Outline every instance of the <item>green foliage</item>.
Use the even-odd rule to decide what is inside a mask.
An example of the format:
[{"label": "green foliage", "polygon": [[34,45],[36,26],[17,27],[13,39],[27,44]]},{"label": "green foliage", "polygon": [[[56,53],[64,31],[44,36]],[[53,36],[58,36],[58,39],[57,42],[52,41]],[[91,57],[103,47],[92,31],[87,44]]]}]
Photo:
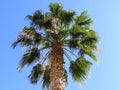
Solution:
[{"label": "green foliage", "polygon": [[53,13],[51,14],[55,17],[57,17],[62,10],[63,9],[62,5],[61,5],[57,3],[50,3],[49,7],[51,12]]},{"label": "green foliage", "polygon": [[43,83],[42,87],[45,88],[49,88],[50,82],[50,78],[49,73],[50,75],[50,70],[49,66],[44,66],[41,64],[36,64],[38,65],[34,66],[31,72],[31,74],[27,77],[29,78],[31,83],[35,84],[40,80],[38,79],[42,78],[42,83]]},{"label": "green foliage", "polygon": [[34,12],[33,16],[31,15],[27,15],[26,17],[31,21],[31,25],[37,25],[41,28],[42,28],[44,17],[43,13],[41,11],[37,10],[38,11]]},{"label": "green foliage", "polygon": [[85,35],[85,32],[83,28],[76,24],[72,27],[72,28],[70,32],[72,37],[73,38],[77,38],[83,35],[84,33]]},{"label": "green foliage", "polygon": [[33,83],[37,83],[39,80],[41,76],[43,76],[44,69],[43,65],[39,64],[35,65],[37,66],[34,66],[29,76],[27,77],[30,78],[30,82]]},{"label": "green foliage", "polygon": [[64,10],[60,13],[59,17],[61,21],[61,24],[69,24],[73,19],[73,15],[74,17],[75,13],[74,11],[68,11]]},{"label": "green foliage", "polygon": [[29,50],[24,54],[20,63],[20,69],[24,67],[25,65],[29,65],[33,63],[34,62],[39,61],[40,57],[40,53],[38,49],[34,47]]},{"label": "green foliage", "polygon": [[70,64],[69,70],[72,75],[73,79],[77,82],[79,83],[80,82],[84,80],[84,79],[88,79],[87,78],[88,75],[87,75],[91,65],[92,65],[92,63],[88,61],[83,57],[81,57],[75,60],[76,61],[71,61]]},{"label": "green foliage", "polygon": [[50,75],[49,77],[50,73],[50,68],[51,67],[47,66],[45,68],[44,74],[42,80],[43,78],[42,83],[43,81],[42,87],[45,88],[49,88],[50,84]]},{"label": "green foliage", "polygon": [[93,51],[92,51],[90,47],[87,47],[81,50],[85,53],[83,54],[86,54],[91,57],[91,58],[97,62],[98,62],[98,60],[96,56]]},{"label": "green foliage", "polygon": [[93,23],[93,20],[87,16],[87,11],[83,11],[80,16],[77,16],[75,20],[76,24],[80,25],[81,26],[85,25],[89,25]]},{"label": "green foliage", "polygon": [[82,41],[83,44],[87,46],[90,46],[92,48],[96,48],[96,44],[98,41],[98,37],[95,31],[91,30],[90,30],[84,35],[84,39]]},{"label": "green foliage", "polygon": [[40,34],[36,32],[35,28],[31,27],[27,27],[25,26],[21,32],[20,31],[19,35],[17,39],[12,45],[14,48],[18,45],[16,44],[20,44],[23,48],[25,46],[31,46],[32,45],[33,46],[40,43],[41,41],[41,35]]},{"label": "green foliage", "polygon": [[[43,89],[44,88],[45,88],[49,89],[50,85],[50,78],[49,74],[51,69],[49,64],[51,63],[49,59],[50,55],[51,51],[52,53],[51,47],[54,41],[61,43],[63,46],[64,53],[62,54],[67,57],[70,62],[70,65],[69,70],[74,80],[78,82],[82,82],[83,80],[87,79],[89,69],[92,63],[87,60],[86,59],[86,55],[87,55],[97,62],[98,60],[95,54],[95,50],[97,47],[98,37],[96,33],[92,28],[91,25],[94,21],[87,15],[87,11],[83,11],[80,15],[76,16],[74,15],[76,15],[75,11],[70,11],[64,10],[63,6],[58,3],[50,3],[49,7],[50,11],[45,13],[44,13],[40,10],[35,11],[32,15],[28,15],[27,17],[30,21],[30,25],[29,27],[25,26],[21,32],[20,31],[18,38],[12,45],[14,49],[17,45],[21,45],[22,47],[26,47],[26,52],[24,53],[22,58],[20,62],[20,67],[19,65],[18,70],[20,70],[26,65],[30,65],[36,62],[36,66],[34,66],[29,76],[31,83],[37,83],[40,79],[41,77]],[[65,80],[66,86],[68,83],[68,79],[67,70],[65,70]],[[74,61],[71,61],[76,58],[78,58]],[[72,56],[73,54],[74,58]]]}]

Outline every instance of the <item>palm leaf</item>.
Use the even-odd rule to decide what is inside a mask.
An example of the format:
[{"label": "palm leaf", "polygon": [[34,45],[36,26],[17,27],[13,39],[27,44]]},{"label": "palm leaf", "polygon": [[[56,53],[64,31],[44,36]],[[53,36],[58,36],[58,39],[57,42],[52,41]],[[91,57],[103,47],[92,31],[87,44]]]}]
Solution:
[{"label": "palm leaf", "polygon": [[73,21],[73,20],[75,13],[74,11],[68,11],[64,10],[61,12],[60,13],[59,17],[61,21],[61,24],[68,24]]},{"label": "palm leaf", "polygon": [[68,41],[68,46],[70,49],[71,50],[77,50],[78,48],[78,50],[82,47],[80,45],[82,44],[78,43],[81,41],[78,39],[71,39],[69,40]]},{"label": "palm leaf", "polygon": [[82,26],[83,25],[88,25],[93,23],[93,21],[90,17],[90,19],[88,19],[78,24]]},{"label": "palm leaf", "polygon": [[40,35],[37,31],[36,33],[36,29],[32,27],[26,27],[26,25],[20,33],[18,38],[17,39],[12,45],[14,48],[18,45],[16,44],[20,44],[22,47],[27,46],[31,46],[37,44],[39,44],[41,41],[41,37],[42,39],[41,33]]},{"label": "palm leaf", "polygon": [[83,11],[80,16],[77,16],[75,20],[76,24],[81,25],[79,26],[85,25],[89,25],[94,22],[93,21],[93,20],[87,16],[87,11]]},{"label": "palm leaf", "polygon": [[85,44],[91,47],[92,48],[96,47],[96,43],[98,42],[98,37],[95,31],[91,30],[89,30],[85,35],[83,41],[82,42],[85,46]]},{"label": "palm leaf", "polygon": [[39,61],[40,57],[40,53],[38,49],[34,47],[33,48],[27,51],[23,56],[21,61],[20,62],[20,67],[19,65],[18,70],[22,69],[25,65],[29,65],[33,63],[34,62]]},{"label": "palm leaf", "polygon": [[85,54],[89,56],[94,60],[97,62],[98,62],[98,60],[96,56],[91,47],[85,47],[80,50]]},{"label": "palm leaf", "polygon": [[62,30],[57,33],[59,34],[51,33],[51,35],[52,39],[53,37],[53,40],[56,40],[61,42],[65,40],[69,35],[69,31],[65,30]]},{"label": "palm leaf", "polygon": [[58,3],[50,3],[49,7],[51,12],[53,16],[53,17],[57,17],[62,10],[63,9],[62,5],[61,5]]},{"label": "palm leaf", "polygon": [[31,21],[31,25],[33,26],[37,26],[35,25],[39,26],[40,30],[43,26],[44,18],[44,14],[39,10],[36,11],[36,13],[35,11],[33,15],[27,15],[26,17]]},{"label": "palm leaf", "polygon": [[20,35],[15,42],[12,43],[12,47],[15,48],[19,43],[22,47],[27,46],[28,46],[32,44],[32,39],[22,35]]},{"label": "palm leaf", "polygon": [[81,38],[86,32],[86,30],[78,25],[76,23],[72,28],[70,32],[72,38]]},{"label": "palm leaf", "polygon": [[46,20],[43,22],[43,28],[48,29],[52,30],[51,29],[53,28],[52,23],[52,19],[51,18]]},{"label": "palm leaf", "polygon": [[46,68],[44,72],[44,74],[42,80],[43,83],[42,86],[43,89],[46,88],[48,89],[50,85],[50,70],[49,66],[44,67]]},{"label": "palm leaf", "polygon": [[37,66],[34,66],[32,70],[30,75],[27,77],[29,78],[31,83],[37,83],[39,80],[41,76],[43,76],[44,69],[43,65],[39,64],[35,65]]},{"label": "palm leaf", "polygon": [[81,57],[79,58],[75,61],[71,61],[70,64],[69,70],[71,74],[73,79],[77,82],[80,83],[78,82],[82,83],[80,82],[84,80],[87,78],[89,69],[92,63],[86,60],[85,58]]}]

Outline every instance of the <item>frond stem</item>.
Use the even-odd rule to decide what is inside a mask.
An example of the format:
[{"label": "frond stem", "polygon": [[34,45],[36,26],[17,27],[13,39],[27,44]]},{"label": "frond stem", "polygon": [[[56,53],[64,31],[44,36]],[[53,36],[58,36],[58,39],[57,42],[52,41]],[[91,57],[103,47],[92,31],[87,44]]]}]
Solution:
[{"label": "frond stem", "polygon": [[64,53],[66,57],[67,57],[69,61],[73,61],[72,60],[65,50],[64,49]]},{"label": "frond stem", "polygon": [[64,49],[72,54],[76,57],[79,57],[76,55],[71,51],[65,48]]},{"label": "frond stem", "polygon": [[48,51],[44,56],[46,57],[43,57],[43,59],[42,66],[49,55],[50,53],[50,51]]},{"label": "frond stem", "polygon": [[44,47],[40,49],[38,50],[41,51],[50,47],[52,46],[46,46],[48,47]]}]

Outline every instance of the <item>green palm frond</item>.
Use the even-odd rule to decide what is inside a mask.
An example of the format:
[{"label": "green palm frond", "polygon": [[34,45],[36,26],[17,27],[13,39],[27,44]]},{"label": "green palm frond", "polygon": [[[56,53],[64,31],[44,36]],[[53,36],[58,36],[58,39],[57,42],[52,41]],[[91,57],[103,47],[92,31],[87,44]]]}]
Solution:
[{"label": "green palm frond", "polygon": [[70,11],[62,10],[64,11],[60,12],[59,17],[61,21],[61,24],[68,24],[73,21],[73,20],[75,13],[74,11]]},{"label": "green palm frond", "polygon": [[70,44],[70,48],[78,48],[77,42],[79,41],[76,39],[75,40],[71,40],[69,46]]},{"label": "green palm frond", "polygon": [[69,35],[69,31],[67,30],[62,30],[58,33],[60,40],[60,41],[65,40]]},{"label": "green palm frond", "polygon": [[57,33],[59,34],[51,33],[51,35],[52,39],[55,40],[62,42],[63,41],[69,36],[69,31],[65,30],[62,30]]},{"label": "green palm frond", "polygon": [[22,47],[27,46],[28,46],[32,44],[32,39],[22,35],[20,35],[15,42],[12,43],[12,47],[15,48],[19,43]]},{"label": "green palm frond", "polygon": [[52,18],[52,14],[50,12],[46,12],[44,16],[45,18],[44,19],[45,21]]},{"label": "green palm frond", "polygon": [[83,45],[86,45],[91,47],[92,48],[96,48],[96,44],[98,41],[98,37],[95,31],[91,30],[89,30],[84,36],[84,38],[82,42]]},{"label": "green palm frond", "polygon": [[35,65],[37,66],[34,66],[29,76],[27,77],[29,78],[31,83],[37,83],[39,80],[42,75],[43,77],[44,69],[43,65],[39,64]]},{"label": "green palm frond", "polygon": [[76,23],[72,28],[70,32],[72,38],[81,38],[86,32],[86,30],[78,25]]},{"label": "green palm frond", "polygon": [[84,21],[88,18],[86,9],[85,11],[82,12],[80,16],[76,18],[77,22],[77,24],[78,24]]},{"label": "green palm frond", "polygon": [[30,79],[31,83],[35,84],[40,80],[38,79],[42,78],[42,84],[43,82],[42,86],[43,90],[44,88],[48,89],[50,84],[50,80],[49,73],[50,75],[50,70],[49,66],[45,66],[41,64],[36,64],[38,65],[34,66],[32,70],[30,75],[28,76]]},{"label": "green palm frond", "polygon": [[38,33],[37,33],[35,28],[31,27],[26,27],[26,25],[20,33],[18,38],[17,39],[12,45],[14,48],[18,45],[16,44],[20,44],[22,47],[27,46],[32,46],[36,44],[39,44],[41,41],[42,36]]},{"label": "green palm frond", "polygon": [[36,11],[36,13],[35,11],[33,15],[27,15],[26,17],[30,20],[32,25],[39,25],[39,28],[42,28],[44,20],[44,14],[39,10]]},{"label": "green palm frond", "polygon": [[33,48],[27,51],[23,56],[21,61],[20,62],[20,67],[19,65],[18,70],[22,69],[25,65],[29,65],[34,62],[39,61],[40,57],[40,53],[38,49],[38,48],[33,47]]},{"label": "green palm frond", "polygon": [[62,10],[63,9],[62,5],[61,5],[58,3],[50,3],[49,7],[51,12],[53,16],[53,17],[57,17]]},{"label": "green palm frond", "polygon": [[71,39],[69,40],[68,41],[68,46],[70,49],[71,51],[72,49],[75,50],[77,49],[78,50],[82,47],[80,43],[80,39]]},{"label": "green palm frond", "polygon": [[90,47],[86,47],[85,49],[84,47],[84,51],[82,48],[82,50],[84,53],[85,54],[89,56],[94,60],[97,62],[98,62],[98,60],[95,54],[91,48]]},{"label": "green palm frond", "polygon": [[70,64],[69,70],[72,76],[72,77],[76,82],[81,83],[81,81],[85,80],[87,78],[89,69],[92,64],[92,63],[88,61],[83,57],[78,58],[76,61],[71,61]]},{"label": "green palm frond", "polygon": [[76,24],[81,25],[79,26],[85,25],[89,25],[93,23],[93,20],[87,16],[87,11],[83,11],[80,16],[77,16],[75,20]]},{"label": "green palm frond", "polygon": [[46,29],[50,29],[51,30],[53,28],[52,23],[52,19],[51,18],[46,20],[43,22],[43,28]]},{"label": "green palm frond", "polygon": [[35,28],[31,27],[24,27],[23,31],[21,31],[25,33],[23,34],[28,36],[28,38],[32,39],[32,42],[36,44],[40,43],[41,42],[41,38],[42,38],[41,34],[38,33]]},{"label": "green palm frond", "polygon": [[47,88],[47,90],[50,86],[50,67],[49,66],[45,66],[45,69],[44,74],[42,80],[43,84],[42,85],[43,90],[45,88]]},{"label": "green palm frond", "polygon": [[88,19],[78,24],[82,26],[83,25],[88,25],[94,22],[93,21],[90,17],[90,19]]}]

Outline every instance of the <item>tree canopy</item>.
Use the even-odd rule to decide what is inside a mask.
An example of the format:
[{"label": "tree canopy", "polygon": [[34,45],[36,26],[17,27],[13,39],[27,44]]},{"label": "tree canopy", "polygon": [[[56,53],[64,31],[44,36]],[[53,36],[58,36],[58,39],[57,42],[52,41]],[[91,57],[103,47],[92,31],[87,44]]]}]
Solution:
[{"label": "tree canopy", "polygon": [[16,41],[14,42],[12,46],[15,47],[19,44],[22,47],[26,47],[26,52],[24,53],[19,65],[18,70],[20,70],[26,65],[30,66],[29,65],[33,64],[35,65],[31,71],[30,75],[28,76],[31,82],[32,83],[36,83],[38,82],[40,78],[42,78],[42,82],[43,88],[48,87],[49,89],[50,82],[50,78],[49,76],[51,68],[51,60],[50,62],[51,54],[51,48],[54,41],[60,42],[63,46],[63,49],[64,59],[68,58],[67,59],[70,64],[69,68],[65,68],[64,73],[65,71],[65,81],[67,84],[68,73],[67,75],[68,69],[71,74],[73,79],[77,82],[81,82],[86,79],[87,79],[89,69],[92,64],[92,62],[85,57],[87,56],[91,57],[96,62],[98,61],[97,56],[96,58],[95,52],[97,48],[98,37],[96,33],[92,27],[91,26],[93,22],[93,20],[88,16],[87,11],[83,11],[80,15],[76,15],[76,12],[73,10],[69,10],[71,11],[64,10],[63,6],[58,3],[50,3],[48,12],[43,12],[40,10],[35,11],[32,15],[26,15],[30,22],[30,26],[25,26],[21,32],[20,32],[18,37]]}]

